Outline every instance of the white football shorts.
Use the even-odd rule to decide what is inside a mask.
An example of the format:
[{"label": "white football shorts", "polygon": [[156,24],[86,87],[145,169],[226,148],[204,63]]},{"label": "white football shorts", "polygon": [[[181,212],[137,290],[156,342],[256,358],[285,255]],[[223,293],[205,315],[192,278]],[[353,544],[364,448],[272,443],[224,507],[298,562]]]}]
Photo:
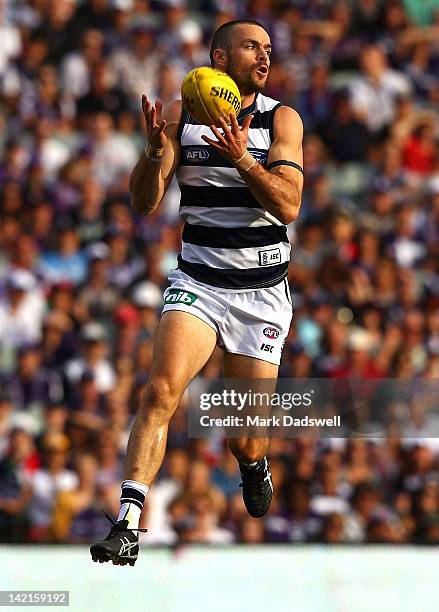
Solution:
[{"label": "white football shorts", "polygon": [[292,315],[292,302],[287,280],[285,279],[273,287],[236,292],[200,283],[177,268],[169,274],[170,286],[164,291],[164,305],[162,313],[175,310],[187,312],[199,318],[212,327],[217,334],[218,346],[228,352],[257,358],[274,364],[279,365],[283,346],[289,331]]}]

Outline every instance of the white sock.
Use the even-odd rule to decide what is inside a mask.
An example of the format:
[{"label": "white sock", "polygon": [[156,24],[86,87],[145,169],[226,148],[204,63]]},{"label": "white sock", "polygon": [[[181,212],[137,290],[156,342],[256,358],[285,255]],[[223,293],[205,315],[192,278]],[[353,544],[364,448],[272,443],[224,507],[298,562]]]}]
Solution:
[{"label": "white sock", "polygon": [[128,529],[138,529],[140,518],[146,496],[149,490],[149,486],[133,480],[123,480],[121,487],[121,495],[120,500],[121,504],[119,514],[117,520],[128,520]]}]

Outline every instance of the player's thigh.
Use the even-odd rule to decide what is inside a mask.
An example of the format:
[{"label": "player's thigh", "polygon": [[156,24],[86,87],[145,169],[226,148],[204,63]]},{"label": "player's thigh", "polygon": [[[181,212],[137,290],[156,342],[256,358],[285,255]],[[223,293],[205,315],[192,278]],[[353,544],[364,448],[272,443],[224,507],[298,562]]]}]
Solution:
[{"label": "player's thigh", "polygon": [[277,378],[279,366],[275,364],[256,358],[238,354],[224,352],[224,378],[251,379],[269,379],[276,380]]},{"label": "player's thigh", "polygon": [[155,336],[150,381],[166,381],[176,395],[180,395],[207,362],[215,348],[217,341],[217,335],[214,329],[197,317],[186,312],[174,310],[163,313]]}]

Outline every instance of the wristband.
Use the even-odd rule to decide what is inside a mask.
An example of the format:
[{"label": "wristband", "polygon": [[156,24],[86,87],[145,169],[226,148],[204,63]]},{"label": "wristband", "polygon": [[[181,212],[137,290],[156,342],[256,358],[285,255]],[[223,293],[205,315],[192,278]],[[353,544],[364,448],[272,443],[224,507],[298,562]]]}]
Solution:
[{"label": "wristband", "polygon": [[145,152],[146,156],[149,160],[157,162],[161,161],[163,154],[164,148],[153,148],[149,143],[145,148]]},{"label": "wristband", "polygon": [[247,149],[242,156],[238,159],[237,160],[233,160],[235,165],[241,161],[249,151]]},{"label": "wristband", "polygon": [[258,162],[256,161],[258,160],[254,159],[253,163],[246,169],[242,171],[246,173],[249,172],[250,169],[254,167],[253,166]]},{"label": "wristband", "polygon": [[257,163],[257,160],[253,158],[252,157],[253,160],[251,164],[246,168],[238,168],[237,165],[245,156],[248,152],[251,155],[249,151],[246,151],[243,156],[242,156],[237,160],[235,162],[235,166],[239,172],[240,171],[246,173]]}]

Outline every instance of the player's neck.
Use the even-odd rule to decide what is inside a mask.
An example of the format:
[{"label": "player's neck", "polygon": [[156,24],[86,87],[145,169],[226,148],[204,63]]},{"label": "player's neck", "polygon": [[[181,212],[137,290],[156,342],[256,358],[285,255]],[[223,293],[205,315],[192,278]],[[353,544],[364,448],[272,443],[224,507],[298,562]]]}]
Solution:
[{"label": "player's neck", "polygon": [[255,93],[250,93],[252,94],[245,95],[241,95],[241,110],[245,110],[244,109],[249,107],[254,103],[256,95]]}]

